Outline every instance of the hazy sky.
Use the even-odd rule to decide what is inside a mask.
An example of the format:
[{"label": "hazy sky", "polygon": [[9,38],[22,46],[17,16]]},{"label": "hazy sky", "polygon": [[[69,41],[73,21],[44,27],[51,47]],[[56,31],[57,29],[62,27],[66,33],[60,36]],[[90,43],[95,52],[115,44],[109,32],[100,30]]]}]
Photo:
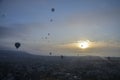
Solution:
[{"label": "hazy sky", "polygon": [[[19,50],[24,51],[30,52],[34,54],[38,54],[47,55],[51,52],[55,55],[62,55],[60,54],[67,55],[89,55],[110,56],[120,56],[120,32],[119,34],[120,28],[120,0],[0,0],[0,49],[15,50],[14,43],[16,42],[20,42],[21,46]],[[90,47],[86,49],[83,50],[78,47],[78,41],[82,41],[80,40],[89,40],[90,42]],[[53,13],[50,8],[54,8],[55,10]]]}]

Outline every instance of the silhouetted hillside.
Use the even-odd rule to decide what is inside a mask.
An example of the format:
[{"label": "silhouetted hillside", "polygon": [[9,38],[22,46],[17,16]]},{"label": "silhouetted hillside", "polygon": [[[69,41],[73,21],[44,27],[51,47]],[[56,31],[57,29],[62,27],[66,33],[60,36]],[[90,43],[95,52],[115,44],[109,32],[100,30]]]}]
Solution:
[{"label": "silhouetted hillside", "polygon": [[28,52],[19,51],[5,50],[0,50],[0,61],[9,61],[7,62],[12,61],[22,61],[26,60],[31,59],[34,55],[27,53]]},{"label": "silhouetted hillside", "polygon": [[26,52],[21,51],[17,51],[7,50],[0,50],[0,57],[24,57],[33,56],[33,55]]}]

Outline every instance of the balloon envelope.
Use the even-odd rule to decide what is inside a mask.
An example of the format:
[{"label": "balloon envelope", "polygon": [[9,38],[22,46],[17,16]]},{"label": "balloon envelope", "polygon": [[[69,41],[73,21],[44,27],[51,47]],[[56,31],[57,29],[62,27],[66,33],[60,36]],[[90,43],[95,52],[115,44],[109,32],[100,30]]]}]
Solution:
[{"label": "balloon envelope", "polygon": [[61,59],[63,59],[63,55],[61,55]]},{"label": "balloon envelope", "polygon": [[52,55],[52,52],[48,53],[51,55]]},{"label": "balloon envelope", "polygon": [[22,45],[18,42],[16,42],[15,45],[15,46],[17,49]]},{"label": "balloon envelope", "polygon": [[54,12],[55,10],[56,9],[52,8],[51,11]]},{"label": "balloon envelope", "polygon": [[48,33],[48,37],[50,34],[51,33]]},{"label": "balloon envelope", "polygon": [[53,22],[53,19],[50,19],[50,22]]}]

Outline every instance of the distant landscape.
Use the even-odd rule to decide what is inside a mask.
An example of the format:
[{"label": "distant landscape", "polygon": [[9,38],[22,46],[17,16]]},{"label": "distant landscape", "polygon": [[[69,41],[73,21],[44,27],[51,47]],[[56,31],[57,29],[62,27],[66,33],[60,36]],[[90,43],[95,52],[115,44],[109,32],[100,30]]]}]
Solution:
[{"label": "distant landscape", "polygon": [[33,55],[26,52],[18,51],[13,51],[1,50],[0,53],[0,80],[119,80],[120,78],[120,58],[118,57],[108,57],[90,56],[63,56],[63,58],[62,58],[59,56],[43,56]]},{"label": "distant landscape", "polygon": [[0,0],[0,80],[120,80],[120,0]]}]

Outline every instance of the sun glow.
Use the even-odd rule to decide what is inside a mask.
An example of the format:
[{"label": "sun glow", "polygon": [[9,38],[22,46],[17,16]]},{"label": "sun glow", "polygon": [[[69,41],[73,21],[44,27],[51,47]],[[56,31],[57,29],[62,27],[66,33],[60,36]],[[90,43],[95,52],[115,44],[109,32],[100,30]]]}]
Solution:
[{"label": "sun glow", "polygon": [[78,47],[82,49],[85,49],[89,47],[89,42],[91,41],[87,40],[84,40],[86,41],[78,41]]}]

